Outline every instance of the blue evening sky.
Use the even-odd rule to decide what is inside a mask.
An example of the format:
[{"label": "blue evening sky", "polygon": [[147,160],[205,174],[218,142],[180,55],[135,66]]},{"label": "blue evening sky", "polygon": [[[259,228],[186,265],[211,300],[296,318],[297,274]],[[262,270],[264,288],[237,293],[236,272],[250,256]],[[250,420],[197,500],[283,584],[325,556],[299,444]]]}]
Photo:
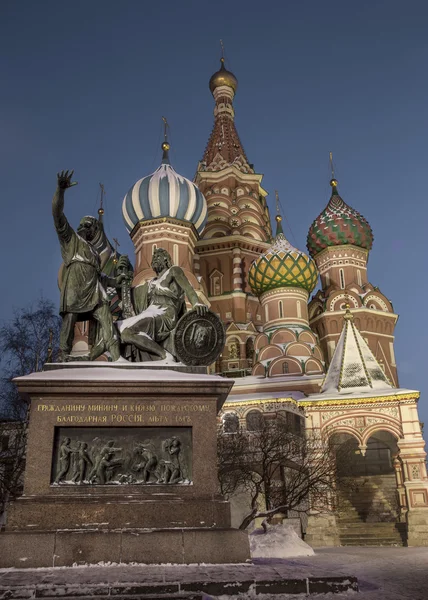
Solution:
[{"label": "blue evening sky", "polygon": [[58,170],[74,168],[78,185],[66,194],[66,213],[74,226],[83,215],[96,212],[100,181],[106,188],[106,227],[109,237],[119,237],[121,251],[134,252],[121,218],[121,200],[134,181],[153,171],[160,164],[161,116],[166,115],[171,125],[172,163],[178,172],[192,179],[211,131],[213,102],[208,86],[209,77],[219,67],[220,38],[224,39],[227,63],[240,82],[235,104],[238,131],[250,161],[263,176],[274,214],[274,189],[278,189],[291,231],[284,227],[292,243],[304,250],[308,227],[329,200],[328,151],[333,150],[341,197],[368,219],[376,236],[369,262],[369,280],[391,299],[399,318],[396,330],[396,350],[401,386],[421,390],[420,417],[428,422],[426,355],[427,320],[423,310],[427,295],[426,259],[428,134],[427,112],[428,6],[426,0],[265,0],[170,1],[118,0],[2,0],[0,7],[1,84],[0,101],[0,157],[2,212],[0,239],[2,259],[1,318],[10,319],[14,307],[25,306],[41,294],[59,303],[56,275],[61,260],[52,220],[50,204]]}]

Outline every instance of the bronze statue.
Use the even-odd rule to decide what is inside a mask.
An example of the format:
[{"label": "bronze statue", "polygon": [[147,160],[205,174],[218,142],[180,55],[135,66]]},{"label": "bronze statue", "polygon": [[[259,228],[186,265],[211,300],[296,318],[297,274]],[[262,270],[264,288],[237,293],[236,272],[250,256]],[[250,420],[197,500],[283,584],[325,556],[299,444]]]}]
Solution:
[{"label": "bronze statue", "polygon": [[60,311],[63,320],[60,336],[60,360],[64,361],[71,360],[70,356],[74,332],[74,327],[77,321],[85,321],[91,318],[97,320],[100,330],[99,340],[85,359],[94,360],[108,349],[114,362],[120,358],[119,342],[110,311],[109,301],[105,288],[106,284],[115,286],[120,284],[119,278],[113,280],[102,275],[100,256],[92,244],[96,235],[97,220],[93,217],[87,216],[82,219],[76,233],[70,225],[63,212],[65,190],[75,185],[71,180],[73,172],[63,171],[57,175],[57,187],[52,204],[52,209],[55,227],[59,238],[64,266],[62,273]]},{"label": "bronze statue", "polygon": [[[132,292],[135,316],[119,321],[118,325],[122,342],[131,345],[141,352],[136,360],[161,360],[167,358],[167,352],[175,357],[174,345],[171,335],[179,320],[186,310],[185,299],[186,295],[199,316],[207,315],[208,307],[199,302],[198,296],[181,268],[173,265],[169,253],[160,247],[154,251],[151,265],[157,277],[133,289]],[[128,257],[120,257],[118,264],[118,270],[130,273]]]}]

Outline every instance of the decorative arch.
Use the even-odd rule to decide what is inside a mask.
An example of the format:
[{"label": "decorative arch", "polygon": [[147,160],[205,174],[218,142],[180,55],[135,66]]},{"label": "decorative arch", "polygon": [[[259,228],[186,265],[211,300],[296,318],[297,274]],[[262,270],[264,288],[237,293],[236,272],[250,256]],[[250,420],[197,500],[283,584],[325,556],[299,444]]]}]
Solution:
[{"label": "decorative arch", "polygon": [[259,354],[258,356],[258,360],[260,361],[267,360],[272,360],[283,355],[282,351],[278,346],[270,344],[262,349]]},{"label": "decorative arch", "polygon": [[269,345],[269,340],[266,334],[262,333],[257,336],[255,340],[254,346],[256,353],[262,350],[265,346]]},{"label": "decorative arch", "polygon": [[[268,376],[270,377],[281,376],[285,375],[296,376],[303,375],[303,371],[301,363],[296,358],[282,356],[277,358],[271,362],[268,368]],[[286,361],[288,364],[288,372],[285,372],[283,365]]]},{"label": "decorative arch", "polygon": [[377,432],[382,431],[386,431],[390,433],[395,437],[398,442],[402,437],[402,432],[400,427],[389,420],[385,419],[385,422],[381,423],[374,424],[368,427],[364,430],[363,437],[363,444],[366,444],[370,437],[371,437]]},{"label": "decorative arch", "polygon": [[304,342],[312,344],[316,344],[316,339],[313,333],[305,330],[305,331],[300,332],[298,339],[299,342]]},{"label": "decorative arch", "polygon": [[311,358],[305,362],[305,374],[307,375],[316,374],[320,374],[324,373],[324,369],[322,364],[320,361],[313,358]]},{"label": "decorative arch", "polygon": [[217,223],[215,225],[213,224],[208,223],[204,233],[204,237],[208,239],[214,238],[217,237],[222,237],[228,234],[229,230],[229,228],[227,224],[226,224],[222,226]]},{"label": "decorative arch", "polygon": [[329,440],[333,435],[341,433],[345,433],[350,435],[357,440],[359,445],[363,445],[363,439],[359,432],[354,428],[350,426],[341,425],[336,427],[331,426],[325,427],[324,432]]},{"label": "decorative arch", "polygon": [[249,223],[245,223],[240,227],[240,231],[242,235],[250,235],[255,239],[259,241],[264,241],[259,228],[254,225]]},{"label": "decorative arch", "polygon": [[305,344],[299,342],[290,343],[287,347],[285,353],[288,356],[295,356],[310,357],[312,356],[312,352],[309,346]]},{"label": "decorative arch", "polygon": [[266,376],[266,367],[261,363],[259,362],[255,364],[253,368],[252,373],[253,376],[264,377]]},{"label": "decorative arch", "polygon": [[361,302],[357,294],[349,290],[344,291],[336,291],[331,294],[328,299],[328,310],[332,312],[342,310],[341,305],[344,303],[349,303],[352,308],[358,308],[361,306]]},{"label": "decorative arch", "polygon": [[240,200],[238,204],[239,208],[243,211],[248,211],[253,210],[258,212],[259,208],[256,202],[252,199],[248,198],[249,199],[244,199]]},{"label": "decorative arch", "polygon": [[365,296],[363,300],[363,305],[369,308],[374,304],[376,306],[375,310],[381,310],[385,312],[392,312],[392,307],[387,305],[384,299],[380,298],[378,294],[374,293],[370,293]]},{"label": "decorative arch", "polygon": [[273,333],[270,340],[270,344],[284,344],[297,341],[295,333],[289,329],[281,328]]}]

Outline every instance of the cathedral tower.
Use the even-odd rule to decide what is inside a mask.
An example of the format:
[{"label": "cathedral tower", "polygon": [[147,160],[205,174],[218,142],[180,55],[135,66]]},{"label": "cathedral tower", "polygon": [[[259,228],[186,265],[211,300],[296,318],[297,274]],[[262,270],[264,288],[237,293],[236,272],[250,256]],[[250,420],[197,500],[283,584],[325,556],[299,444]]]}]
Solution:
[{"label": "cathedral tower", "polygon": [[247,282],[249,268],[254,259],[267,249],[272,235],[266,199],[267,193],[261,186],[262,175],[256,173],[245,152],[235,126],[233,101],[238,85],[236,77],[226,68],[222,57],[220,69],[210,78],[209,86],[215,100],[214,125],[203,157],[198,166],[195,182],[207,200],[208,212],[207,223],[201,240],[196,244],[195,273],[201,276],[206,283],[212,310],[218,314],[225,324],[227,335],[226,347],[217,370],[224,372],[244,373],[251,369],[253,357],[253,343],[258,330],[264,323],[264,316],[257,298],[253,295]]},{"label": "cathedral tower", "polygon": [[344,309],[348,302],[352,307],[356,325],[389,379],[394,386],[398,386],[398,382],[394,351],[394,330],[398,317],[394,312],[391,302],[375,287],[369,281],[367,275],[367,264],[373,241],[373,235],[370,225],[364,217],[344,202],[338,192],[338,183],[334,176],[330,183],[332,190],[331,197],[326,207],[311,225],[307,239],[307,248],[317,264],[321,280],[321,288],[309,303],[309,318],[311,327],[318,334],[327,362],[331,360],[342,329]]},{"label": "cathedral tower", "polygon": [[181,267],[196,291],[206,297],[205,293],[193,272],[195,246],[206,224],[207,208],[204,196],[195,184],[177,173],[170,164],[169,155],[170,146],[167,140],[165,119],[165,133],[162,145],[163,155],[161,164],[155,172],[137,181],[130,189],[123,200],[122,211],[125,224],[135,247],[134,286],[154,276],[151,266],[153,251],[160,246],[168,251],[174,264]]},{"label": "cathedral tower", "polygon": [[324,371],[323,357],[316,338],[309,326],[308,315],[308,297],[315,287],[318,279],[318,272],[314,261],[303,252],[291,245],[285,237],[281,225],[281,215],[276,215],[277,227],[276,237],[272,246],[251,265],[249,272],[249,283],[255,294],[259,297],[264,313],[265,322],[262,333],[257,336],[255,342],[255,362],[252,375],[272,377],[278,376],[322,375]]}]

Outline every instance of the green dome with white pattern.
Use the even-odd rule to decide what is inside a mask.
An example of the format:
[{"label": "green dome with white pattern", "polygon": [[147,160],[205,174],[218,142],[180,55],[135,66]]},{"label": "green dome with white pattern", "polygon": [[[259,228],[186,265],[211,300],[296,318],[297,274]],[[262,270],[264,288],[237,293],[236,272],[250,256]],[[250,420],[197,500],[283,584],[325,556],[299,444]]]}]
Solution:
[{"label": "green dome with white pattern", "polygon": [[285,237],[281,225],[281,218],[278,214],[277,218],[277,234],[273,244],[268,250],[252,263],[249,270],[248,281],[253,293],[259,296],[270,290],[285,287],[293,287],[302,288],[311,293],[317,284],[318,271],[314,261],[303,252],[291,245]]}]

